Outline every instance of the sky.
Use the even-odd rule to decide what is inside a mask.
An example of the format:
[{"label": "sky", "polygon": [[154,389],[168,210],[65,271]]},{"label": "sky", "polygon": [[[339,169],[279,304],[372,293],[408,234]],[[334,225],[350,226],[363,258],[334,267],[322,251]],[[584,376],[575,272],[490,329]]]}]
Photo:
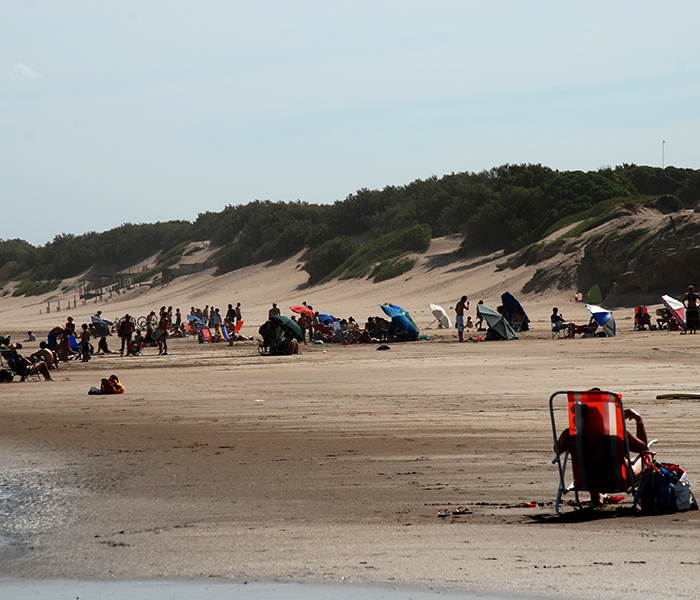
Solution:
[{"label": "sky", "polygon": [[560,170],[593,170],[627,163],[700,169],[700,4],[696,0],[661,3],[642,0],[610,2],[423,0],[136,1],[0,0],[0,239],[23,239],[40,246],[59,235],[103,231],[125,224],[195,218],[201,213],[258,200],[333,203],[363,188],[376,189],[455,172],[477,172],[507,163],[538,163]]}]

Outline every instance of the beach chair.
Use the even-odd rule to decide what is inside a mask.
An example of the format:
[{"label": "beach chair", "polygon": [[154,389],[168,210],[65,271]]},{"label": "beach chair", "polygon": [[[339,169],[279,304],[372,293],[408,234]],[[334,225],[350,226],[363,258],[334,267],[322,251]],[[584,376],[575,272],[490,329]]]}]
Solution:
[{"label": "beach chair", "polygon": [[35,370],[31,369],[32,365],[23,364],[16,350],[1,350],[0,354],[10,370],[15,375],[20,377],[20,381],[24,381],[34,377],[38,380],[41,380],[41,375]]},{"label": "beach chair", "polygon": [[552,335],[552,339],[571,338],[571,330],[568,324],[562,324],[558,323],[556,324],[552,324],[552,329],[551,331]]},{"label": "beach chair", "polygon": [[[555,507],[557,514],[561,514],[560,505],[562,496],[570,491],[575,491],[576,505],[581,508],[578,492],[583,491],[603,493],[635,493],[636,487],[629,452],[622,399],[619,394],[597,390],[580,392],[558,391],[550,397],[550,413],[554,442],[555,457],[552,463],[558,465],[559,483]],[[568,453],[559,454],[559,437],[555,421],[555,398],[565,395],[568,402],[568,419],[573,477],[573,482],[568,486],[565,481]],[[649,446],[656,441],[652,440]]]},{"label": "beach chair", "polygon": [[646,306],[637,306],[635,309],[635,315],[634,330],[645,330],[651,326],[651,317],[649,314]]}]

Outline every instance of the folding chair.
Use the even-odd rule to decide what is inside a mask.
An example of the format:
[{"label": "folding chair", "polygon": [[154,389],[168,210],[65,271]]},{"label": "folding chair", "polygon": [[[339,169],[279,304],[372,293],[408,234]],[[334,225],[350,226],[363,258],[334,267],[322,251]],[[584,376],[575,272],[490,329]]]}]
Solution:
[{"label": "folding chair", "polygon": [[[619,394],[597,390],[580,392],[560,391],[550,396],[550,412],[556,457],[552,462],[557,464],[559,473],[559,484],[555,507],[557,514],[561,514],[560,504],[562,495],[574,490],[577,504],[580,509],[579,491],[606,493],[634,493],[636,486],[629,451],[622,400]],[[569,452],[564,453],[563,460],[559,448],[559,436],[556,429],[554,399],[561,395],[566,395],[568,403],[569,448],[573,473],[573,482],[567,486],[565,482],[566,468]],[[652,440],[649,446],[656,441]]]},{"label": "folding chair", "polygon": [[651,326],[651,317],[649,314],[646,306],[637,306],[635,309],[635,315],[634,330],[645,330],[646,328]]},{"label": "folding chair", "polygon": [[16,350],[2,350],[0,354],[11,371],[16,375],[20,377],[20,381],[24,381],[32,377],[36,377],[38,381],[42,379],[41,375],[36,370],[32,371],[31,370],[32,365],[25,365],[19,360],[19,356]]},{"label": "folding chair", "polygon": [[571,337],[571,331],[568,324],[552,325],[552,339],[561,339],[562,337],[567,339]]}]

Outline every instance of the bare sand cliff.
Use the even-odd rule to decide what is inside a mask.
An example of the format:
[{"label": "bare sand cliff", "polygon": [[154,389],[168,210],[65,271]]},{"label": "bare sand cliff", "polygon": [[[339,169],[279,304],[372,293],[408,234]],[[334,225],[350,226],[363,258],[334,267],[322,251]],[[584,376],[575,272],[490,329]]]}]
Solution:
[{"label": "bare sand cliff", "polygon": [[[272,301],[284,308],[306,301],[318,309],[362,322],[388,301],[408,309],[429,338],[377,352],[375,346],[303,346],[300,357],[260,357],[255,345],[198,344],[192,340],[171,340],[168,357],[146,348],[143,359],[99,355],[88,363],[63,365],[52,382],[14,383],[0,386],[0,482],[9,510],[1,519],[6,541],[0,550],[0,575],[91,579],[180,578],[376,582],[452,588],[456,590],[548,597],[601,598],[695,597],[700,570],[699,511],[658,517],[631,516],[617,506],[556,518],[553,504],[558,478],[553,458],[548,399],[554,390],[598,387],[615,390],[642,415],[662,461],[682,464],[694,484],[700,482],[697,400],[655,400],[658,392],[698,391],[700,337],[659,331],[633,332],[632,310],[615,311],[619,335],[613,339],[551,340],[549,314],[556,304],[570,321],[587,322],[585,306],[571,301],[575,290],[520,296],[535,267],[498,270],[499,256],[448,261],[456,240],[435,240],[429,251],[406,276],[378,284],[354,280],[307,288],[296,258],[213,277],[211,271],[178,278],[165,288],[137,289],[111,301],[70,309],[78,325],[100,308],[105,316],[140,315],[167,304],[188,312],[191,306],[242,304],[245,335],[255,335]],[[511,342],[457,343],[456,330],[426,329],[433,319],[428,302],[452,308],[462,294],[469,294],[472,317],[477,299],[495,307],[506,289],[519,296],[532,321],[532,331]],[[30,328],[42,337],[69,313],[45,314],[46,298],[7,298],[0,299],[0,331],[21,340]],[[115,372],[128,390],[122,396],[87,396],[88,389]],[[474,514],[438,519],[438,509],[469,505]]]}]

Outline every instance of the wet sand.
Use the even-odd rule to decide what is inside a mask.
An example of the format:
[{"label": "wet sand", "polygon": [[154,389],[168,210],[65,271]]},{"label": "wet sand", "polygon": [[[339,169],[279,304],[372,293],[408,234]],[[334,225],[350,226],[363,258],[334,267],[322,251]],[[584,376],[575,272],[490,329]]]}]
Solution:
[{"label": "wet sand", "polygon": [[[535,331],[514,342],[457,344],[454,331],[427,330],[434,338],[377,352],[373,346],[306,346],[299,357],[258,357],[255,346],[200,345],[187,340],[171,340],[170,356],[159,358],[151,348],[141,360],[102,355],[86,364],[70,364],[54,375],[58,381],[17,383],[0,388],[0,479],[23,504],[10,506],[1,528],[16,541],[4,548],[0,574],[13,577],[112,580],[194,578],[204,580],[382,583],[469,592],[580,598],[629,598],[694,595],[699,571],[698,512],[656,517],[628,516],[630,503],[557,519],[553,504],[557,483],[547,400],[554,390],[597,386],[622,392],[625,404],[641,412],[661,460],[682,464],[694,484],[700,480],[697,400],[655,400],[657,392],[697,391],[698,338],[660,332],[626,332],[613,339],[550,340],[544,307],[535,317]],[[123,396],[87,396],[88,388],[115,372],[128,390]],[[469,505],[474,514],[438,519],[438,509]]]}]

